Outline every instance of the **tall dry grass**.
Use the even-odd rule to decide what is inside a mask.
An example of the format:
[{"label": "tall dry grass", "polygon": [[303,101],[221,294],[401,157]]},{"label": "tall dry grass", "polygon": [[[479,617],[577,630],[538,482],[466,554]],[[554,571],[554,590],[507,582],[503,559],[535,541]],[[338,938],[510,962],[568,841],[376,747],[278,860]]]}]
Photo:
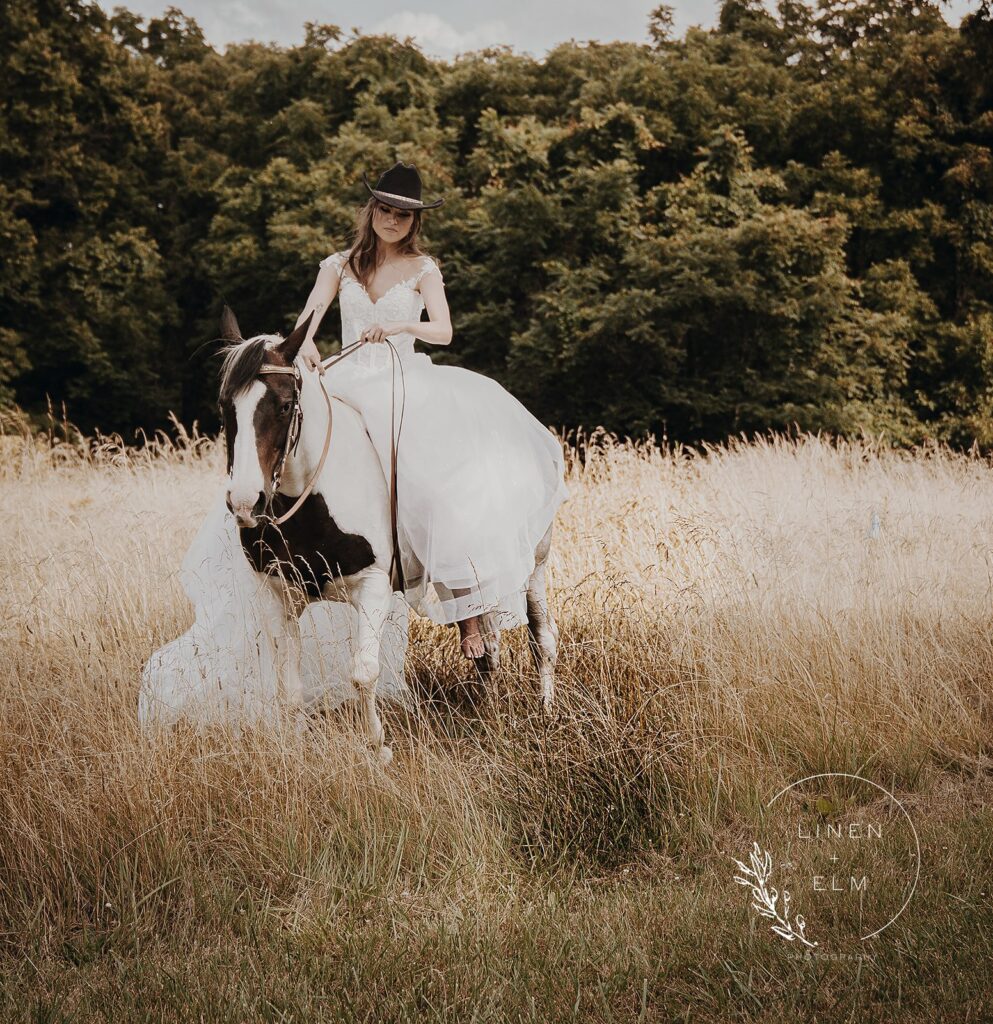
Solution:
[{"label": "tall dry grass", "polygon": [[[594,903],[557,907],[545,897],[635,863],[669,871],[666,910],[657,893],[611,897],[634,916],[689,908],[671,865],[713,862],[715,834],[736,829],[778,782],[821,770],[860,772],[903,790],[923,789],[940,771],[983,764],[991,739],[993,472],[988,461],[935,448],[906,454],[872,443],[772,437],[703,451],[664,451],[595,434],[570,448],[570,499],[559,512],[552,563],[552,606],[560,627],[557,709],[542,715],[523,636],[510,636],[501,673],[479,713],[437,698],[465,675],[454,632],[415,620],[411,632],[411,668],[434,697],[413,714],[391,712],[387,723],[397,758],[386,772],[369,760],[344,716],[326,718],[304,739],[260,729],[239,738],[184,730],[148,741],[135,724],[139,670],[151,651],[188,628],[192,615],[176,576],[182,555],[222,476],[222,452],[197,434],[132,452],[112,441],[42,439],[9,429],[2,440],[0,553],[6,576],[0,599],[0,917],[8,953],[89,962],[105,952],[106,935],[128,933],[131,954],[162,940],[179,959],[206,936],[242,936],[273,920],[303,943],[346,942],[335,922],[347,919],[363,978],[378,977],[386,945],[417,934],[422,957],[458,955],[468,917],[476,922],[476,941],[505,950],[507,936],[545,935],[541,955],[566,963],[570,953],[551,939],[570,929],[592,942],[614,912]],[[672,951],[679,962],[698,956],[689,946]],[[662,926],[678,948],[678,922]]]}]

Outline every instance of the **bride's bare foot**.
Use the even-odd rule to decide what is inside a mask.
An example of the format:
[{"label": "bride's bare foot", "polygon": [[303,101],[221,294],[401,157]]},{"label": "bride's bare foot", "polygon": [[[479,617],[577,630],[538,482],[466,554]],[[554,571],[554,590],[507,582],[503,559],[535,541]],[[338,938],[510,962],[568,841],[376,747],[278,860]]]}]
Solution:
[{"label": "bride's bare foot", "polygon": [[461,643],[461,649],[464,656],[470,660],[474,660],[483,657],[484,653],[484,647],[481,636],[477,634],[463,639]]},{"label": "bride's bare foot", "polygon": [[458,622],[461,639],[461,649],[464,656],[471,660],[483,657],[485,652],[483,641],[479,628],[479,616],[472,617]]}]

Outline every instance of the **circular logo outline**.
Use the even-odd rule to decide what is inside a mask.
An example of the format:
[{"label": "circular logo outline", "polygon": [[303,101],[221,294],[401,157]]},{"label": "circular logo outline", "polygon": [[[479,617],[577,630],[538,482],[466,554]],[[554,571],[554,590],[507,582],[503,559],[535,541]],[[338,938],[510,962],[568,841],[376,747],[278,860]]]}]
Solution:
[{"label": "circular logo outline", "polygon": [[921,870],[921,846],[918,834],[910,815],[899,799],[878,783],[855,774],[842,772],[826,772],[808,776],[789,784],[776,793],[765,805],[767,809],[786,792],[805,782],[817,779],[842,777],[852,779],[869,784],[883,793],[898,806],[910,826],[916,849],[916,870],[914,880],[907,898],[893,917],[882,926],[869,934],[859,937],[863,942],[878,935],[898,919],[909,904],[916,890]]}]

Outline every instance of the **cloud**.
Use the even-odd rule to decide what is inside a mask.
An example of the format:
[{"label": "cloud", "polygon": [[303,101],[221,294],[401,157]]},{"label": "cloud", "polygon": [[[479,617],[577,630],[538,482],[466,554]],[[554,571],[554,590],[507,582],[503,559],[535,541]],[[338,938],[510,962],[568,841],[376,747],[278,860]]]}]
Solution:
[{"label": "cloud", "polygon": [[257,5],[236,0],[230,2],[222,3],[210,9],[210,19],[213,30],[211,34],[223,37],[225,31],[232,32],[242,38],[263,38],[270,30],[273,20],[268,11],[259,9]]},{"label": "cloud", "polygon": [[492,20],[479,23],[465,31],[458,30],[449,22],[435,13],[404,10],[379,21],[367,31],[373,34],[387,33],[402,38],[411,37],[426,54],[442,58],[451,58],[460,53],[506,42],[510,34],[506,23],[500,20]]}]

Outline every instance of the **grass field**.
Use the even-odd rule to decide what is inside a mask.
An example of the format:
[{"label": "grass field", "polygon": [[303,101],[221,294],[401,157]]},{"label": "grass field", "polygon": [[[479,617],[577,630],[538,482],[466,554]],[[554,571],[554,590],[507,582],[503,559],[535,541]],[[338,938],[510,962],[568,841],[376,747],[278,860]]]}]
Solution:
[{"label": "grass field", "polygon": [[[867,442],[769,439],[698,452],[664,452],[596,436],[572,451],[569,500],[560,512],[552,564],[552,605],[561,630],[557,709],[543,715],[524,636],[509,635],[501,674],[482,706],[445,698],[465,674],[455,631],[413,621],[409,664],[425,700],[416,714],[386,713],[395,761],[385,772],[367,754],[344,716],[327,716],[305,740],[266,729],[235,738],[183,729],[148,743],[135,726],[135,701],[141,665],[154,649],[188,628],[192,614],[177,580],[178,563],[223,473],[220,451],[198,437],[136,453],[33,442],[11,431],[0,442],[0,547],[6,578],[0,597],[0,930],[0,1021],[859,1021],[993,1021],[993,469],[988,461],[933,449],[901,454]],[[751,911],[731,859],[747,855],[770,793],[794,779],[825,771],[859,773],[893,790],[913,817],[922,847],[920,883],[905,913],[874,941],[859,944],[846,912],[818,922],[821,947],[839,954],[804,958]],[[906,884],[891,847],[866,853],[879,895],[897,895]]]}]

